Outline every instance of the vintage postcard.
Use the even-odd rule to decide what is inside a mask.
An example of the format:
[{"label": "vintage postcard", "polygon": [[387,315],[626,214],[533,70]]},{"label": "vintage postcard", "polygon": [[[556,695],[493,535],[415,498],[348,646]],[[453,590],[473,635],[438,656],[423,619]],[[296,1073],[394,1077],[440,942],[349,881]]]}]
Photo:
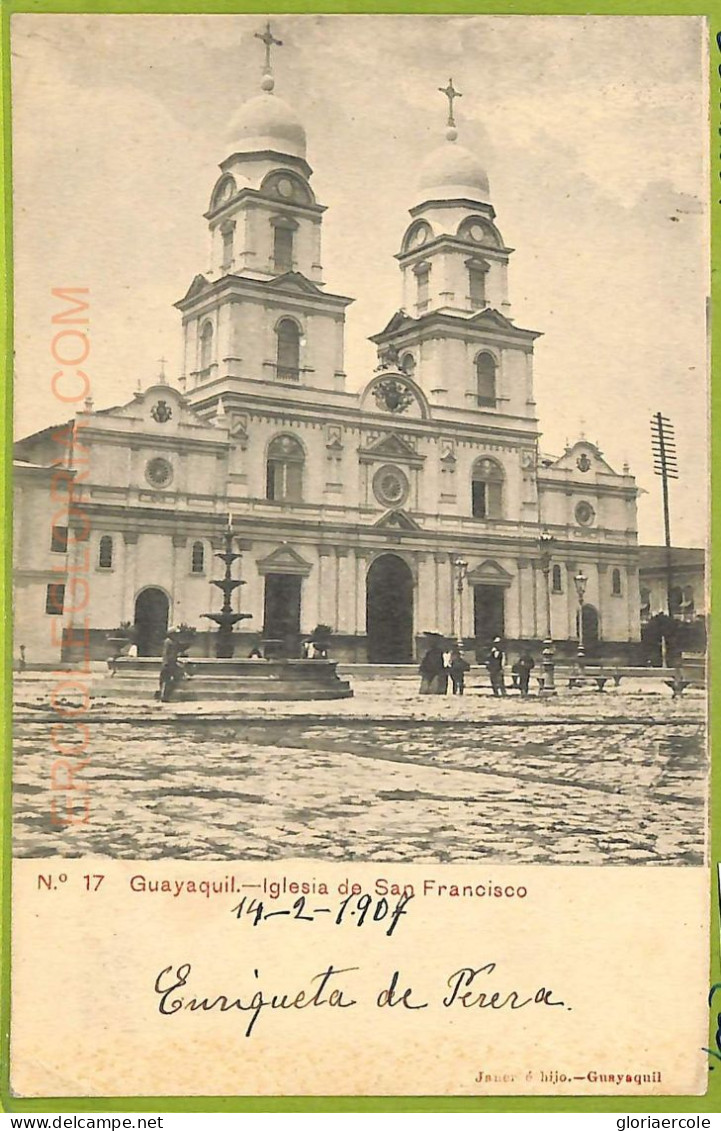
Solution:
[{"label": "vintage postcard", "polygon": [[677,14],[376,14],[42,11],[9,14],[14,314],[13,841],[9,1103],[73,1096],[81,1106],[131,1096],[343,1096],[576,1097],[701,1105],[721,1053],[709,1040],[710,852],[706,665],[709,569],[710,124],[716,35],[710,14],[680,6]]}]

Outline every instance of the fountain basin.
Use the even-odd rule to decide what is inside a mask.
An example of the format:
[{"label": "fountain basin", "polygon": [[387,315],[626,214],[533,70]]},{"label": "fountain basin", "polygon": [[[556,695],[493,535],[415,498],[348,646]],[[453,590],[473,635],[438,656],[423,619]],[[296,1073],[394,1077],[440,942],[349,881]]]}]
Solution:
[{"label": "fountain basin", "polygon": [[[173,687],[170,702],[216,700],[312,700],[349,698],[354,694],[349,683],[337,676],[337,662],[328,660],[278,660],[197,658],[189,657],[182,660],[187,677]],[[161,657],[119,657],[114,664],[115,670],[98,682],[96,694],[108,698],[153,699],[158,689]]]}]

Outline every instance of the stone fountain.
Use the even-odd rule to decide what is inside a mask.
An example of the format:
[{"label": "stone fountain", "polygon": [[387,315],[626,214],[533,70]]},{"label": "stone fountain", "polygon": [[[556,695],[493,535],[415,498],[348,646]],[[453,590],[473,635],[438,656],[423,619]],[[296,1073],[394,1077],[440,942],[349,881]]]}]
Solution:
[{"label": "stone fountain", "polygon": [[[224,577],[210,583],[224,594],[220,611],[201,614],[219,626],[214,643],[215,658],[189,656],[180,648],[180,677],[173,685],[168,699],[172,702],[216,700],[229,702],[245,700],[325,700],[351,697],[353,693],[349,683],[339,678],[336,670],[337,662],[326,659],[290,659],[234,658],[235,644],[234,629],[236,624],[251,618],[252,614],[233,611],[231,599],[234,592],[246,582],[232,577],[232,565],[243,555],[233,550],[235,534],[230,524],[224,533],[225,550],[214,555],[225,565]],[[159,686],[161,657],[120,657],[112,659],[110,674],[97,685],[97,694],[112,699],[117,698],[154,699]]]},{"label": "stone fountain", "polygon": [[211,584],[219,589],[223,594],[223,603],[220,611],[201,614],[204,618],[212,620],[219,626],[215,644],[215,655],[218,660],[232,659],[234,654],[233,630],[235,625],[245,619],[252,619],[252,614],[232,611],[231,597],[235,589],[245,584],[242,580],[232,578],[232,564],[243,556],[239,553],[233,551],[234,532],[230,524],[224,533],[225,551],[213,555],[225,563],[225,576],[219,580],[212,580]]}]

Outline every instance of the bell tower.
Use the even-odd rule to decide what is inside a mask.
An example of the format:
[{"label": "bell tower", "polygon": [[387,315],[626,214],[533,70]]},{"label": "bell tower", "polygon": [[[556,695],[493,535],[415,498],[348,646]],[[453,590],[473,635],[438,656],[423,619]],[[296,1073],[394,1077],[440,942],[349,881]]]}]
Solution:
[{"label": "bell tower", "polygon": [[508,264],[513,248],[507,247],[496,224],[486,167],[474,153],[459,143],[454,104],[462,96],[451,80],[438,90],[449,100],[444,141],[424,159],[418,180],[419,202],[409,210],[411,218],[396,256],[402,275],[402,306],[383,331],[370,339],[378,346],[381,360],[391,351],[398,355],[402,368],[413,375],[433,404],[533,419],[532,351],[537,332],[517,328],[510,317],[508,290]]},{"label": "bell tower", "polygon": [[245,102],[231,122],[228,133],[228,154],[222,162],[205,217],[209,231],[209,265],[176,305],[182,314],[184,337],[184,382],[187,393],[226,378],[239,377],[255,380],[308,384],[328,390],[344,387],[344,311],[351,299],[325,293],[321,260],[321,231],[324,206],[318,203],[310,183],[312,170],[306,159],[306,131],[295,110],[276,94],[271,50],[283,46],[267,22],[264,32],[255,34],[266,50],[260,93]]}]

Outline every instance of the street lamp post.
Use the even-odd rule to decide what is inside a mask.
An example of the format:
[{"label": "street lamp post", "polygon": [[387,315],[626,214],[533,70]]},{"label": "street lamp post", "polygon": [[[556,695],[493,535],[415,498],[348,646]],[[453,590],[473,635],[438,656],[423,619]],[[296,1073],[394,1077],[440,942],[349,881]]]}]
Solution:
[{"label": "street lamp post", "polygon": [[583,669],[585,661],[585,655],[583,635],[583,619],[584,597],[588,580],[587,576],[580,570],[574,577],[574,583],[576,590],[579,604],[578,617],[578,642],[577,659],[579,668]]},{"label": "street lamp post", "polygon": [[464,585],[468,569],[468,562],[460,558],[454,558],[453,565],[456,575],[456,585],[458,596],[458,631],[457,636],[459,647],[462,647],[463,633],[463,593]]},{"label": "street lamp post", "polygon": [[555,541],[554,536],[545,528],[539,536],[539,541],[541,560],[541,566],[544,577],[546,612],[546,637],[543,644],[542,656],[543,684],[539,691],[540,695],[546,697],[556,695],[554,672],[554,651],[552,637],[550,588],[550,573],[553,548]]}]

